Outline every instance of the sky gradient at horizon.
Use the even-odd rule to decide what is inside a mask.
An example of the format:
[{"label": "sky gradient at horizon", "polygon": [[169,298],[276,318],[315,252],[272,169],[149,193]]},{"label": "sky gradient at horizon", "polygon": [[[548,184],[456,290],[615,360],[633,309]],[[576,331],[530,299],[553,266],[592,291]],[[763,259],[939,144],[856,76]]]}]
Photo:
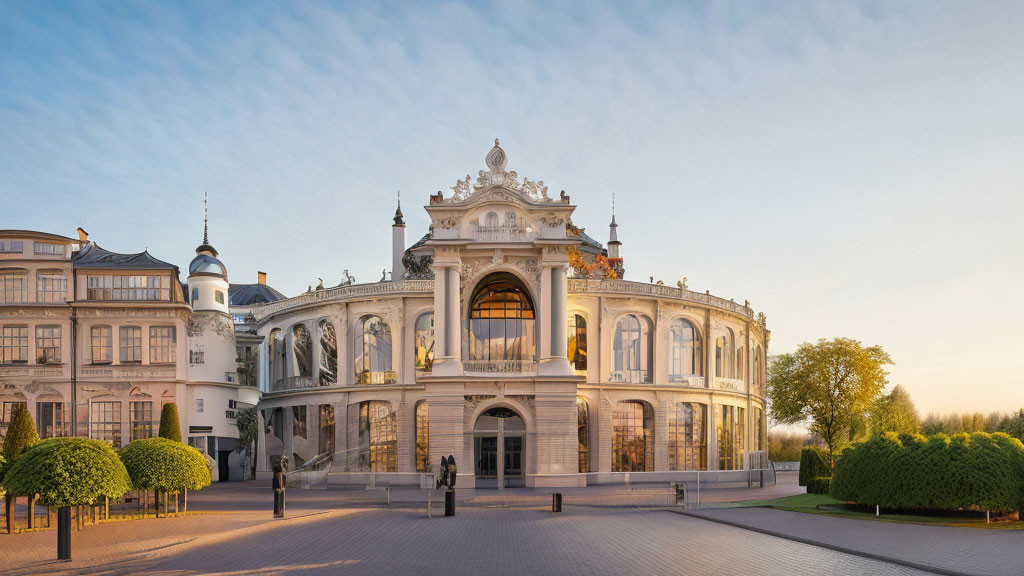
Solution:
[{"label": "sky gradient at horizon", "polygon": [[426,197],[479,170],[495,136],[501,139],[513,171],[572,195],[575,222],[604,243],[614,192],[628,280],[675,282],[686,276],[691,289],[751,303],[768,316],[772,353],[791,351],[801,342],[844,335],[884,347],[895,359],[890,381],[906,385],[921,412],[1014,410],[1024,405],[1023,339],[1024,231],[1024,34],[1022,3],[636,3],[556,3],[519,1],[488,4],[418,3],[413,5],[225,3],[3,3],[0,13],[0,228],[23,228],[69,235],[80,225],[108,250],[150,252],[185,269],[202,237],[202,193],[210,194],[210,235],[235,283],[250,283],[264,269],[273,287],[293,296],[322,279],[333,286],[346,268],[361,282],[376,281],[390,262],[390,228],[397,190],[401,189],[410,245],[427,231]]}]

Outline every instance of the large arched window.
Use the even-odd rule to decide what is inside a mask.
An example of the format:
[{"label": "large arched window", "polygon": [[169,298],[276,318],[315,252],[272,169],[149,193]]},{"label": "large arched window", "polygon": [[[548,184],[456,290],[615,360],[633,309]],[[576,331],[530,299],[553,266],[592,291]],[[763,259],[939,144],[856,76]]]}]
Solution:
[{"label": "large arched window", "polygon": [[297,372],[296,376],[303,377],[308,377],[312,375],[311,337],[308,329],[303,324],[298,324],[293,327],[293,352],[295,356],[295,360]]},{"label": "large arched window", "polygon": [[518,278],[508,273],[497,273],[486,278],[474,291],[470,307],[469,369],[493,372],[519,372],[531,370],[535,359],[535,340],[534,307],[526,289]]},{"label": "large arched window", "polygon": [[669,382],[684,381],[686,376],[702,374],[702,349],[700,336],[693,324],[687,319],[677,319],[671,324],[669,332]]},{"label": "large arched window", "polygon": [[612,416],[613,433],[612,450],[612,472],[631,472],[654,471],[653,411],[647,403],[636,401],[622,401],[615,404]]},{"label": "large arched window", "polygon": [[423,313],[416,319],[414,339],[415,345],[415,370],[422,372],[431,372],[434,358],[434,338],[433,313]]},{"label": "large arched window", "polygon": [[733,378],[733,370],[734,346],[734,334],[731,328],[726,328],[726,333],[716,340],[716,361],[715,376],[723,378]]},{"label": "large arched window", "polygon": [[589,428],[589,414],[587,402],[582,398],[576,397],[577,415],[578,442],[579,470],[580,474],[590,472]]},{"label": "large arched window", "polygon": [[284,343],[280,329],[275,329],[270,332],[268,339],[268,344],[269,352],[268,357],[270,377],[269,389],[273,390],[278,380],[284,378],[284,369],[285,365],[283,359]]},{"label": "large arched window", "polygon": [[493,212],[489,212],[485,218],[485,226],[490,227],[498,227],[498,217],[497,213]]},{"label": "large arched window", "polygon": [[761,347],[759,346],[755,349],[753,361],[753,382],[756,389],[754,392],[761,396],[765,395],[764,385],[763,360],[763,353]]},{"label": "large arched window", "polygon": [[668,420],[668,461],[670,470],[707,470],[707,440],[706,427],[707,405],[698,403],[677,403],[669,405]]},{"label": "large arched window", "polygon": [[744,360],[744,349],[741,347],[736,349],[736,361],[735,378],[743,379],[745,374],[743,358]]},{"label": "large arched window", "polygon": [[320,331],[320,361],[319,384],[322,386],[332,386],[337,384],[338,359],[337,358],[337,339],[333,324],[327,320],[322,320],[319,325]]},{"label": "large arched window", "polygon": [[397,430],[396,415],[391,406],[391,402],[381,401],[366,401],[359,404],[359,467],[361,471],[376,472],[397,472]]},{"label": "large arched window", "polygon": [[616,327],[613,344],[614,362],[614,369],[611,376],[612,381],[619,382],[644,383],[651,382],[651,373],[650,369],[652,354],[650,322],[644,317],[630,314],[620,319]]},{"label": "large arched window", "polygon": [[719,457],[719,470],[738,470],[743,469],[743,457],[745,453],[745,408],[727,405],[716,405],[715,409],[716,429]]},{"label": "large arched window", "polygon": [[429,420],[428,405],[427,401],[420,401],[415,408],[415,446],[416,468],[417,472],[430,472],[429,437]]},{"label": "large arched window", "polygon": [[577,313],[569,316],[567,356],[575,371],[587,371],[587,326],[585,318]]},{"label": "large arched window", "polygon": [[397,382],[397,377],[392,368],[392,341],[390,327],[378,316],[367,316],[362,321],[362,328],[356,350],[356,357],[354,362],[356,378],[359,384],[392,384]]}]

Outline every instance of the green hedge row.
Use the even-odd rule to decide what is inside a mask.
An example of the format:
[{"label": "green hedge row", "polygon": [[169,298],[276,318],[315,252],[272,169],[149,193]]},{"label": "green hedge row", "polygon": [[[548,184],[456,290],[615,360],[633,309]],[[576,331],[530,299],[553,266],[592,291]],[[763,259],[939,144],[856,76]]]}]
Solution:
[{"label": "green hedge row", "polygon": [[1012,511],[1024,509],[1024,443],[1003,433],[962,433],[950,437],[940,434],[927,438],[918,434],[890,434],[856,444],[845,450],[837,461],[830,489],[831,496],[839,500],[896,509],[977,510]]},{"label": "green hedge row", "polygon": [[815,446],[802,448],[801,453],[798,481],[800,486],[808,486],[810,481],[814,478],[832,476],[831,466],[828,463],[828,454],[825,449]]},{"label": "green hedge row", "polygon": [[830,482],[832,478],[827,476],[812,478],[808,483],[807,488],[807,492],[813,494],[829,494],[830,490]]}]

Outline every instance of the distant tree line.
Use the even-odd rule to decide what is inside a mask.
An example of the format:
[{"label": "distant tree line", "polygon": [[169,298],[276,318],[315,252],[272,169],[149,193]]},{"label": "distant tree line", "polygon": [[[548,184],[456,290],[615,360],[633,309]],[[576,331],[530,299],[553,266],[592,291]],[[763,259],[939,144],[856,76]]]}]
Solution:
[{"label": "distant tree line", "polygon": [[1015,412],[1009,413],[992,412],[987,415],[980,412],[966,413],[953,413],[943,414],[929,413],[920,423],[920,432],[927,436],[939,433],[951,435],[963,432],[969,433],[980,432],[992,433],[997,432],[1003,432],[1012,437],[1024,440],[1024,409],[1019,409]]}]

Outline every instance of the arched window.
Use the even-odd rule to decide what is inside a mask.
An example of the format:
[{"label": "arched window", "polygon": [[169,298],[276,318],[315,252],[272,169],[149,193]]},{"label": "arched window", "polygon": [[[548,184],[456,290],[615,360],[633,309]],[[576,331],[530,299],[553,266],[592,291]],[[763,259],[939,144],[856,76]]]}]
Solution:
[{"label": "arched window", "polygon": [[736,351],[736,362],[735,377],[740,379],[744,378],[744,365],[743,358],[744,354],[743,352],[743,348],[738,348]]},{"label": "arched window", "polygon": [[390,327],[378,316],[366,316],[362,322],[362,328],[356,352],[357,356],[354,363],[357,382],[361,384],[392,384],[397,382],[397,377],[392,368],[392,341]]},{"label": "arched window", "polygon": [[577,415],[578,441],[579,473],[586,473],[590,471],[589,431],[589,419],[588,406],[584,398],[576,397]]},{"label": "arched window", "polygon": [[734,334],[731,328],[726,328],[726,333],[716,340],[716,363],[715,376],[723,378],[733,378],[734,336]]},{"label": "arched window", "polygon": [[192,288],[191,293],[191,302],[193,305],[198,303],[199,295],[199,293],[198,288]]},{"label": "arched window", "polygon": [[516,227],[517,223],[517,218],[515,212],[511,211],[507,211],[505,217],[505,221],[504,225],[507,227]]},{"label": "arched window", "polygon": [[310,377],[312,373],[311,337],[308,329],[303,324],[298,324],[293,327],[293,351],[295,358],[297,372],[296,376],[303,377]]},{"label": "arched window", "polygon": [[585,318],[577,313],[569,317],[567,356],[575,371],[587,371],[587,326]]},{"label": "arched window", "polygon": [[707,437],[706,428],[707,405],[698,403],[678,403],[669,405],[668,420],[668,458],[670,470],[707,470]]},{"label": "arched window", "polygon": [[278,380],[284,378],[284,369],[285,365],[283,359],[284,345],[280,329],[275,329],[270,332],[268,339],[268,345],[269,351],[268,358],[270,377],[270,381],[268,389],[273,390]]},{"label": "arched window", "polygon": [[764,388],[763,357],[762,359],[763,352],[759,345],[755,350],[753,361],[753,382],[756,389],[755,392],[762,397],[765,393]]},{"label": "arched window", "polygon": [[374,472],[397,472],[397,430],[396,415],[391,406],[391,402],[381,401],[364,401],[359,404],[359,467],[361,471]]},{"label": "arched window", "polygon": [[653,411],[647,403],[636,401],[620,401],[615,404],[612,416],[613,433],[612,450],[612,472],[631,472],[654,471]]},{"label": "arched window", "polygon": [[319,382],[320,386],[332,386],[337,384],[338,369],[337,346],[336,332],[332,323],[326,319],[319,322],[320,334],[320,363]]},{"label": "arched window", "polygon": [[630,314],[620,319],[616,327],[613,344],[614,362],[614,370],[612,374],[612,381],[619,382],[644,383],[651,382],[651,374],[650,369],[652,352],[650,323],[646,318]]},{"label": "arched window", "polygon": [[422,372],[431,372],[434,358],[434,338],[433,313],[423,313],[417,319],[415,325],[415,370]]},{"label": "arched window", "polygon": [[417,472],[430,472],[431,468],[429,449],[429,428],[428,405],[427,401],[421,401],[416,405],[415,412],[415,444],[416,468]]},{"label": "arched window", "polygon": [[719,470],[739,470],[743,468],[745,421],[745,409],[740,407],[725,405],[716,405],[715,412],[717,441],[718,440]]},{"label": "arched window", "polygon": [[688,320],[680,318],[676,320],[671,324],[669,332],[669,382],[683,381],[688,375],[698,375],[702,373],[702,349],[700,336],[693,324]]},{"label": "arched window", "polygon": [[490,227],[498,227],[498,215],[494,212],[489,212],[485,218],[485,226]]},{"label": "arched window", "polygon": [[535,341],[534,308],[526,289],[518,278],[508,273],[497,273],[489,276],[476,288],[471,301],[469,351],[472,369],[497,372],[520,372],[532,369],[535,356]]}]

